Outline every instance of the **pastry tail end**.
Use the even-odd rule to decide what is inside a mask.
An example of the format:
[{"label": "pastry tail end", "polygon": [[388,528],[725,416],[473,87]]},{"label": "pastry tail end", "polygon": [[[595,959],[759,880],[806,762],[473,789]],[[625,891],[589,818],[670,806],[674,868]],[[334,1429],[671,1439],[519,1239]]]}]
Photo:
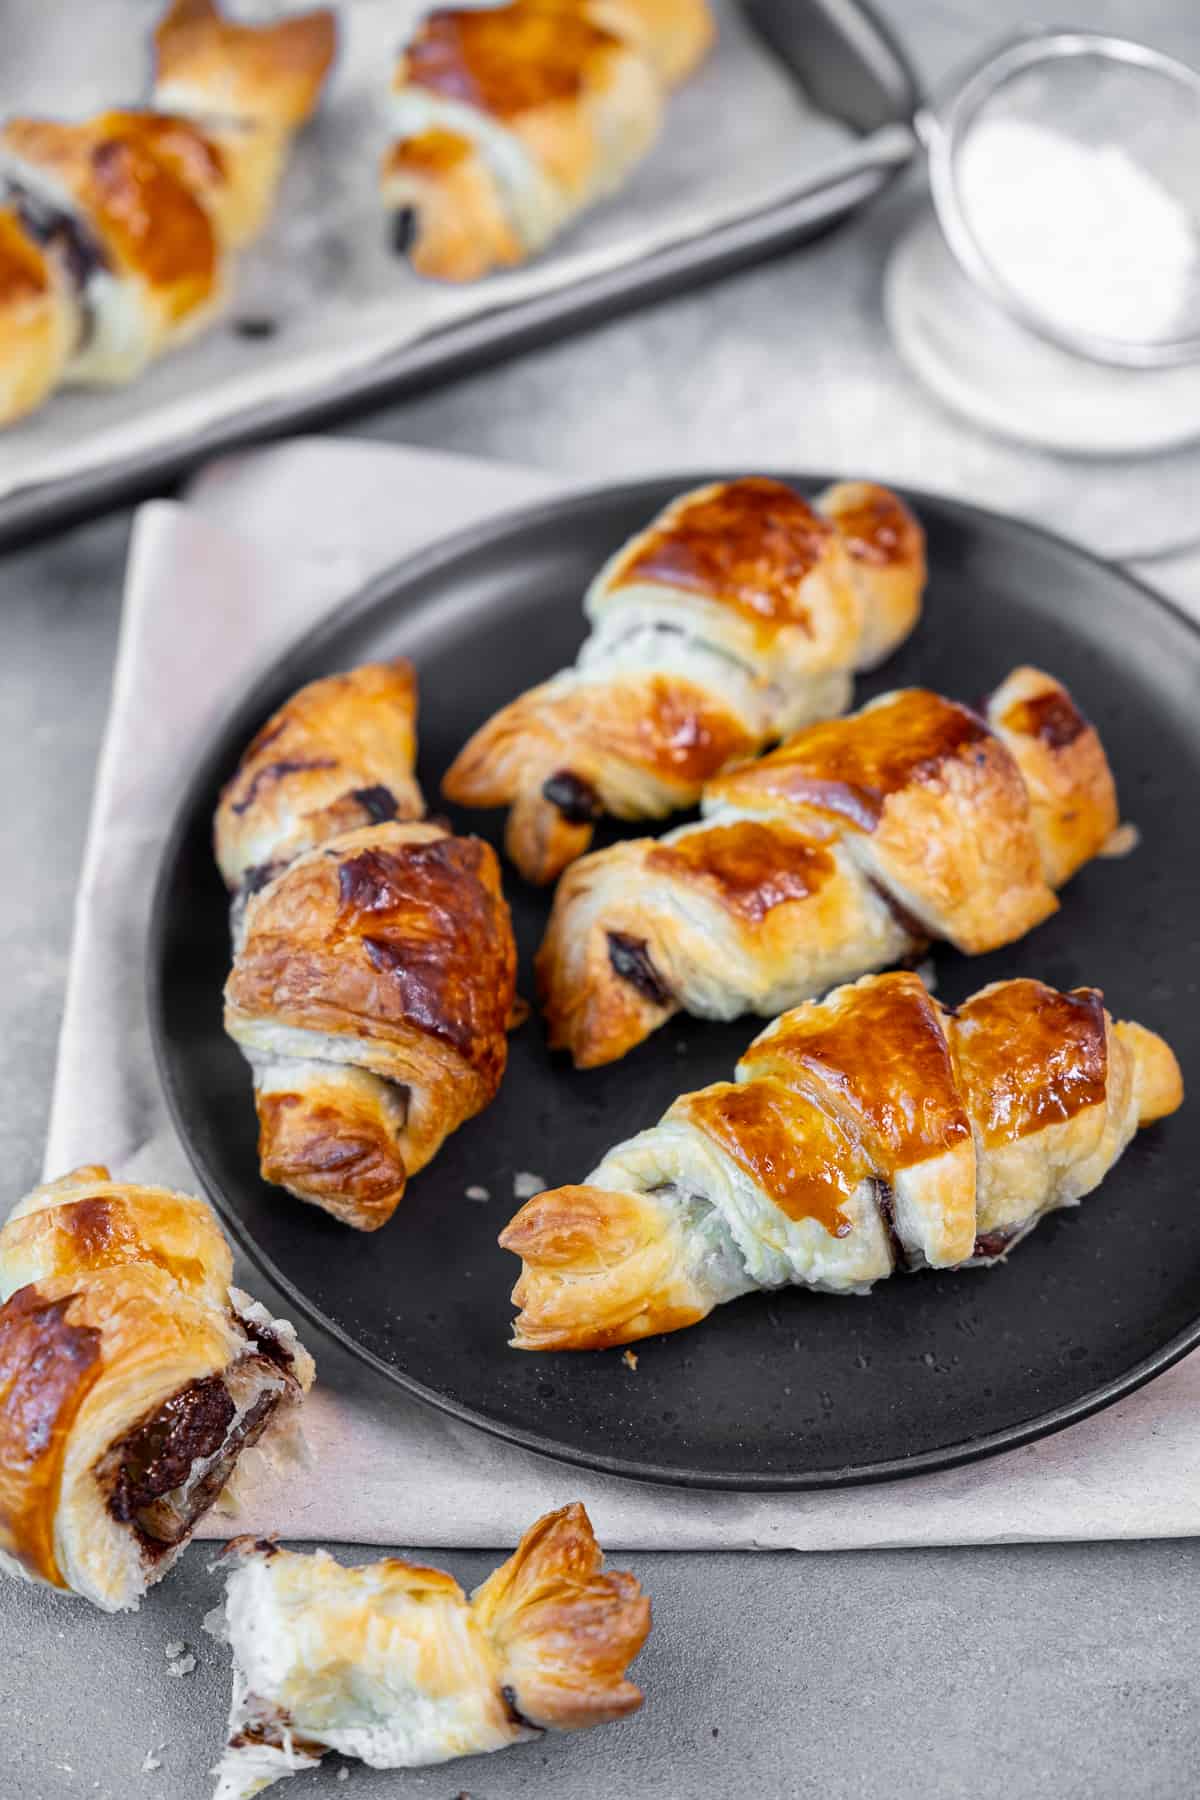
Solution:
[{"label": "pastry tail end", "polygon": [[682,1243],[673,1211],[651,1195],[614,1191],[588,1186],[568,1186],[537,1195],[520,1210],[501,1235],[500,1245],[522,1259],[523,1270],[511,1297],[520,1310],[514,1325],[513,1348],[538,1351],[602,1349],[685,1327],[705,1317],[713,1303],[689,1275],[686,1241]]},{"label": "pastry tail end", "polygon": [[1184,1094],[1182,1075],[1175,1054],[1165,1040],[1147,1028],[1134,1022],[1120,1021],[1113,1030],[1133,1057],[1139,1128],[1170,1115],[1182,1105]]},{"label": "pastry tail end", "polygon": [[562,1730],[580,1729],[620,1718],[640,1708],[643,1696],[625,1673],[645,1642],[651,1623],[650,1606],[633,1574],[606,1570],[586,1509],[577,1502],[543,1517],[526,1533],[516,1551],[472,1596],[472,1612],[497,1653],[501,1686],[511,1707],[532,1726]]}]

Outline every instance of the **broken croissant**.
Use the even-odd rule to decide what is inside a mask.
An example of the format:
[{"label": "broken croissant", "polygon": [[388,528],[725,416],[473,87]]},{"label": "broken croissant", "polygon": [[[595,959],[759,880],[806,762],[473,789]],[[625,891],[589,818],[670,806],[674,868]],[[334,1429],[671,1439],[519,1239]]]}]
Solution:
[{"label": "broken croissant", "polygon": [[713,23],[705,0],[512,0],[498,6],[437,8],[421,20],[399,56],[391,104],[394,138],[380,170],[383,201],[393,216],[393,241],[421,274],[442,280],[469,281],[532,257],[588,206],[617,188],[651,147],[662,125],[669,89],[691,72],[713,41]]},{"label": "broken croissant", "polygon": [[314,1365],[289,1326],[233,1286],[231,1252],[212,1211],[202,1200],[166,1189],[114,1182],[103,1167],[89,1166],[34,1190],[16,1206],[0,1236],[0,1568],[81,1595],[108,1612],[132,1608],[177,1559],[202,1516],[226,1488],[242,1453],[269,1432],[276,1437],[313,1381]]},{"label": "broken croissant", "polygon": [[296,693],[259,731],[220,798],[215,827],[217,859],[234,897],[234,963],[225,989],[225,1026],[253,1068],[262,1176],[360,1230],[374,1230],[391,1218],[410,1176],[429,1163],[447,1136],[494,1099],[507,1063],[507,1032],[514,1018],[516,951],[497,858],[488,844],[422,820],[423,802],[415,777],[416,691],[411,665],[399,660],[322,678]]},{"label": "broken croissant", "polygon": [[393,1558],[362,1567],[342,1567],[326,1553],[295,1554],[264,1540],[236,1539],[225,1552],[230,1565],[223,1605],[206,1622],[233,1650],[234,1686],[228,1745],[218,1769],[216,1800],[248,1800],[282,1777],[314,1766],[328,1749],[359,1758],[374,1768],[412,1768],[503,1748],[549,1730],[577,1730],[608,1722],[637,1710],[643,1697],[625,1673],[650,1631],[650,1607],[632,1574],[606,1571],[586,1510],[578,1503],[545,1516],[527,1532],[514,1554],[468,1598],[451,1576]]},{"label": "broken croissant", "polygon": [[921,688],[884,694],[850,717],[811,726],[757,762],[748,762],[707,785],[702,820],[655,839],[627,840],[577,862],[561,880],[536,968],[552,1046],[569,1049],[578,1068],[608,1063],[624,1055],[680,1010],[705,1018],[731,1019],[749,1012],[769,1018],[841,981],[920,953],[930,939],[944,939],[968,955],[991,951],[1020,937],[1058,908],[1054,891],[1107,844],[1118,823],[1115,787],[1100,740],[1059,681],[1024,667],[1012,673],[977,712]]},{"label": "broken croissant", "polygon": [[271,209],[292,136],[314,109],[335,49],[335,14],[327,9],[251,27],[223,20],[214,0],[173,0],[155,33],[155,74],[151,108],[111,110],[79,123],[13,117],[0,130],[0,425],[37,408],[58,385],[127,383],[153,359],[193,336],[214,317],[228,291],[231,254],[259,234]]},{"label": "broken croissant", "polygon": [[451,801],[474,807],[508,806],[506,851],[527,880],[545,884],[588,848],[596,820],[606,813],[625,820],[658,818],[696,804],[707,781],[787,733],[844,710],[851,698],[853,672],[874,667],[908,635],[919,617],[925,574],[924,540],[920,525],[896,495],[871,483],[837,483],[810,504],[788,484],[759,476],[700,487],[677,498],[611,558],[592,583],[583,602],[592,630],[573,665],[511,702],[477,730],[448,771],[442,789]]},{"label": "broken croissant", "polygon": [[1167,1043],[1137,1023],[1113,1023],[1094,988],[1062,993],[1028,978],[992,983],[956,1009],[939,1006],[912,972],[869,977],[783,1015],[752,1042],[732,1081],[680,1097],[657,1125],[611,1151],[583,1184],[545,1192],[522,1207],[499,1241],[524,1261],[513,1299],[520,1308],[513,1344],[528,1350],[595,1349],[689,1326],[738,1294],[788,1285],[859,1294],[896,1270],[986,1264],[1006,1255],[1050,1210],[1075,1204],[1099,1184],[1140,1127],[1173,1112],[1183,1102],[1180,1070]]}]

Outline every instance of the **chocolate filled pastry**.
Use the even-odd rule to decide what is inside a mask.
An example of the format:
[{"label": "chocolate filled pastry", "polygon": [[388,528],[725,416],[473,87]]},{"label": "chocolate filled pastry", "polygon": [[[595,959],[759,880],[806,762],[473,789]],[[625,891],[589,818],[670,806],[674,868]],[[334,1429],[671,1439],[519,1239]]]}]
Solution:
[{"label": "chocolate filled pastry", "polygon": [[426,1165],[450,1133],[494,1099],[507,1062],[507,1030],[514,1019],[516,951],[496,855],[486,843],[420,820],[422,797],[414,776],[416,696],[412,667],[401,661],[363,667],[311,683],[279,710],[254,739],[221,797],[215,827],[217,859],[233,895],[235,960],[225,992],[225,1025],[253,1067],[262,1175],[363,1231],[376,1229],[392,1215],[410,1176]]},{"label": "chocolate filled pastry", "polygon": [[444,280],[469,281],[534,256],[589,205],[616,189],[651,147],[661,128],[669,88],[690,73],[713,41],[713,25],[705,0],[512,0],[496,7],[435,9],[422,20],[401,52],[392,87],[393,140],[381,168],[381,192],[393,219],[393,242],[420,274]]},{"label": "chocolate filled pastry", "polygon": [[232,894],[257,890],[297,855],[340,833],[373,824],[422,819],[425,805],[415,774],[417,711],[416,677],[410,662],[400,658],[321,678],[302,688],[271,716],[244,752],[235,773],[222,792],[215,820],[215,851],[220,872]]},{"label": "chocolate filled pastry", "polygon": [[236,1539],[227,1549],[225,1602],[205,1622],[233,1651],[233,1695],[228,1744],[218,1769],[215,1800],[248,1800],[278,1779],[315,1765],[329,1749],[382,1769],[413,1768],[504,1748],[550,1731],[580,1730],[619,1719],[639,1709],[643,1697],[625,1674],[650,1632],[650,1606],[631,1573],[606,1571],[585,1507],[576,1503],[543,1517],[527,1532],[514,1554],[468,1598],[451,1575],[393,1558],[359,1567],[343,1567],[326,1553],[300,1554],[280,1549],[269,1540]]},{"label": "chocolate filled pastry", "polygon": [[112,1181],[103,1166],[87,1166],[35,1190],[17,1205],[0,1234],[0,1564],[7,1572],[79,1594],[107,1612],[131,1609],[177,1559],[200,1519],[227,1489],[242,1455],[261,1440],[280,1444],[313,1377],[315,1366],[290,1327],[232,1285],[232,1253],[208,1205],[184,1193]]},{"label": "chocolate filled pastry", "polygon": [[587,849],[599,816],[650,820],[696,804],[707,781],[809,721],[840,713],[850,701],[853,673],[882,661],[909,633],[919,617],[925,574],[923,533],[906,506],[890,491],[867,483],[838,483],[810,505],[796,490],[774,479],[747,477],[685,492],[611,558],[592,583],[583,603],[592,628],[574,664],[505,707],[474,733],[442,783],[447,798],[467,806],[508,806],[506,851],[527,879],[545,884]]},{"label": "chocolate filled pastry", "polygon": [[912,972],[897,972],[864,979],[782,1015],[752,1043],[729,1081],[680,1097],[657,1125],[611,1151],[582,1184],[545,1192],[526,1203],[499,1241],[523,1260],[513,1345],[528,1350],[597,1349],[692,1325],[738,1294],[793,1285],[837,1293],[866,1293],[874,1282],[900,1270],[986,1265],[1004,1257],[1050,1211],[1077,1203],[1100,1183],[1139,1128],[1172,1112],[1183,1102],[1179,1066],[1166,1042],[1138,1024],[1112,1021],[1094,988],[1061,993],[1033,979],[993,982],[956,1009],[940,1007]]},{"label": "chocolate filled pastry", "polygon": [[1060,683],[1039,671],[1021,667],[977,711],[919,688],[884,694],[850,717],[809,726],[765,757],[719,776],[704,790],[703,820],[654,839],[628,840],[576,863],[561,880],[536,968],[552,1046],[568,1049],[580,1068],[616,1061],[680,1010],[702,1018],[771,1017],[841,981],[921,954],[931,939],[945,940],[967,955],[992,951],[1020,937],[1058,908],[1055,890],[1107,844],[1119,823],[1115,788],[1100,740]]},{"label": "chocolate filled pastry", "polygon": [[232,253],[260,234],[272,205],[292,136],[314,109],[335,48],[333,11],[312,12],[256,27],[224,21],[213,0],[174,0],[154,33],[155,78],[148,108],[106,111],[80,123],[13,117],[0,129],[0,425],[39,406],[59,385],[127,383],[154,359],[204,329],[227,298]]}]

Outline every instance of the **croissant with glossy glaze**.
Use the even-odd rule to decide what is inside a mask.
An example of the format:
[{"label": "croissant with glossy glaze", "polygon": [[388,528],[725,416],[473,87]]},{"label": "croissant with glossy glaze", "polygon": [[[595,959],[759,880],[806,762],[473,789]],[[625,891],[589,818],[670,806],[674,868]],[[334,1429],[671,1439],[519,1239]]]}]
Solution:
[{"label": "croissant with glossy glaze", "polygon": [[980,713],[920,688],[886,694],[847,718],[810,726],[765,757],[719,777],[705,788],[702,821],[654,839],[627,840],[574,864],[559,885],[536,967],[552,1045],[569,1049],[579,1067],[617,1060],[681,1009],[700,1017],[730,1019],[748,1012],[770,1017],[846,979],[919,953],[929,939],[943,938],[970,955],[993,950],[1023,935],[1058,907],[1054,891],[1108,842],[1118,822],[1115,787],[1099,739],[1060,682],[1025,667],[1008,676]]},{"label": "croissant with glossy glaze", "polygon": [[496,857],[488,844],[419,819],[424,806],[413,772],[416,741],[416,688],[412,668],[401,659],[323,678],[295,694],[260,730],[221,796],[215,827],[217,859],[234,897],[235,961],[226,987],[225,1024],[253,1067],[262,1175],[359,1229],[374,1230],[392,1215],[410,1176],[426,1165],[450,1133],[494,1099],[503,1075],[514,1005],[516,952]]},{"label": "croissant with glossy glaze", "polygon": [[314,109],[335,48],[335,16],[329,9],[252,27],[223,20],[213,0],[173,0],[155,33],[155,78],[149,109],[110,110],[80,123],[13,117],[0,130],[0,425],[39,406],[59,384],[122,383],[209,323],[226,297],[232,253],[259,234],[273,202],[292,136]]},{"label": "croissant with glossy glaze", "polygon": [[201,1517],[224,1491],[242,1454],[266,1435],[276,1440],[313,1380],[313,1363],[291,1329],[231,1284],[233,1257],[213,1214],[204,1201],[165,1189],[116,1182],[98,1165],[37,1188],[16,1206],[0,1236],[0,1568],[81,1595],[108,1612],[131,1608],[177,1559]]},{"label": "croissant with glossy glaze", "polygon": [[267,1541],[235,1540],[226,1553],[230,1565],[223,1608],[208,1623],[232,1647],[234,1692],[227,1748],[219,1766],[216,1800],[247,1800],[282,1777],[313,1766],[329,1748],[381,1768],[412,1768],[495,1750],[555,1730],[581,1730],[637,1711],[643,1697],[625,1673],[650,1631],[650,1607],[633,1575],[605,1570],[586,1510],[577,1503],[545,1516],[527,1532],[515,1553],[468,1598],[450,1575],[396,1559],[344,1568],[323,1552],[305,1555],[284,1551]]},{"label": "croissant with glossy glaze", "polygon": [[842,711],[851,697],[853,670],[874,667],[911,631],[919,615],[925,572],[923,533],[898,497],[870,483],[840,483],[811,505],[785,482],[749,476],[684,493],[610,560],[590,586],[584,605],[593,629],[574,664],[502,709],[475,733],[448,772],[442,788],[450,800],[470,806],[509,806],[505,848],[527,880],[548,882],[588,847],[597,817],[656,818],[698,802],[706,781],[790,731]]},{"label": "croissant with glossy glaze", "polygon": [[705,0],[511,0],[497,7],[436,9],[421,21],[400,55],[393,84],[392,113],[395,136],[381,166],[382,199],[393,216],[393,238],[421,275],[466,282],[532,257],[587,207],[618,187],[649,149],[661,127],[669,87],[683,79],[707,51],[714,31]]},{"label": "croissant with glossy glaze", "polygon": [[612,1150],[582,1185],[548,1191],[527,1202],[499,1240],[524,1262],[512,1299],[520,1308],[513,1344],[529,1350],[594,1349],[688,1326],[740,1293],[789,1285],[860,1294],[897,1270],[984,1265],[1004,1256],[1051,1210],[1075,1204],[1101,1181],[1139,1128],[1176,1110],[1183,1098],[1175,1055],[1161,1038],[1137,1024],[1112,1022],[1096,989],[1062,993],[1031,979],[993,983],[954,1010],[939,1006],[912,972],[869,977],[783,1015],[752,1042],[733,1079],[679,1098],[656,1126]]}]

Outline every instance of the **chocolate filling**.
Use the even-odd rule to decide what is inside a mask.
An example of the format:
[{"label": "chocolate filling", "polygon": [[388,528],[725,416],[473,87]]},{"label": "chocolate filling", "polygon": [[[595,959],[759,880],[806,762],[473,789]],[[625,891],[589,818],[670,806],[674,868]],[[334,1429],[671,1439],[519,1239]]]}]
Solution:
[{"label": "chocolate filling", "polygon": [[398,210],[392,214],[390,230],[390,240],[393,253],[398,256],[406,256],[411,249],[415,240],[417,227],[417,216],[416,209],[410,206]]},{"label": "chocolate filling", "polygon": [[890,1183],[881,1177],[871,1177],[871,1181],[875,1191],[876,1202],[892,1256],[893,1271],[905,1271],[910,1267],[909,1258],[896,1228],[894,1191]]},{"label": "chocolate filling", "polygon": [[542,788],[543,797],[556,807],[567,822],[574,824],[593,823],[603,816],[603,807],[593,786],[568,770],[560,770],[547,778]]},{"label": "chocolate filling", "polygon": [[364,810],[373,824],[383,823],[395,819],[398,810],[396,798],[390,789],[383,785],[375,785],[352,790],[351,796]]},{"label": "chocolate filling", "polygon": [[248,897],[258,892],[272,881],[279,872],[287,865],[283,862],[277,861],[249,867],[243,875],[240,892],[243,897]]},{"label": "chocolate filling", "polygon": [[533,1724],[521,1711],[517,1704],[515,1689],[510,1685],[506,1685],[501,1688],[501,1693],[509,1712],[512,1722],[526,1729],[540,1732],[541,1728]]},{"label": "chocolate filling", "polygon": [[293,1750],[298,1754],[319,1759],[325,1754],[328,1746],[295,1734],[291,1715],[282,1708],[274,1708],[270,1713],[248,1721],[228,1741],[229,1750],[261,1746],[284,1750],[289,1737]]},{"label": "chocolate filling", "polygon": [[[278,1390],[262,1393],[235,1425],[237,1407],[222,1376],[212,1376],[189,1383],[111,1448],[96,1472],[100,1482],[111,1482],[108,1510],[116,1521],[134,1526],[146,1555],[155,1557],[184,1540],[198,1518],[212,1505],[224,1487],[241,1452],[259,1439],[282,1397]],[[213,1460],[192,1487],[183,1492],[196,1462]]]},{"label": "chocolate filling", "polygon": [[608,931],[607,936],[610,963],[615,973],[622,979],[628,982],[645,998],[656,1006],[667,1007],[671,1002],[671,993],[656,969],[648,953],[646,942],[623,933]]},{"label": "chocolate filling", "polygon": [[1002,1228],[976,1237],[973,1249],[973,1255],[978,1258],[995,1258],[1001,1256],[1017,1235],[1015,1230]]},{"label": "chocolate filling", "polygon": [[235,815],[243,815],[256,800],[261,783],[274,781],[294,773],[332,768],[337,765],[332,757],[301,759],[284,759],[266,765],[256,771],[242,800],[231,803],[231,809]]},{"label": "chocolate filling", "polygon": [[899,902],[884,884],[872,877],[868,877],[868,884],[884,903],[902,929],[915,940],[922,954],[930,941],[928,928]]},{"label": "chocolate filling", "polygon": [[95,274],[109,268],[109,261],[99,241],[81,219],[44,196],[36,194],[18,182],[9,182],[4,197],[15,209],[26,232],[38,243],[57,252],[77,293],[80,313],[80,327],[77,348],[85,347],[94,332],[95,322],[93,310],[86,297],[86,287]]}]

